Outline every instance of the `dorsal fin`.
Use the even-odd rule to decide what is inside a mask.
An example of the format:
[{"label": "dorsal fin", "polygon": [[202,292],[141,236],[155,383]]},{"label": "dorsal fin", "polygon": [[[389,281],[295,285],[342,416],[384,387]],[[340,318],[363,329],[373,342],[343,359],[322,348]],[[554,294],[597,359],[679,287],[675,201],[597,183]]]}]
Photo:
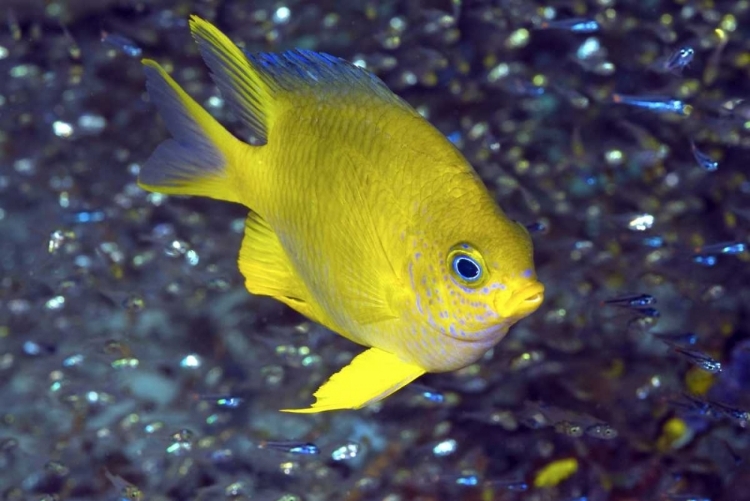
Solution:
[{"label": "dorsal fin", "polygon": [[211,70],[213,79],[235,115],[265,144],[276,115],[278,101],[293,102],[293,96],[298,95],[340,98],[353,95],[360,99],[377,99],[417,116],[417,112],[407,103],[391,92],[379,78],[370,72],[345,60],[323,53],[298,49],[278,54],[272,53],[251,54],[244,52],[224,34],[209,22],[194,15],[190,17],[190,28],[205,62]]},{"label": "dorsal fin", "polygon": [[416,115],[416,111],[411,106],[396,95],[374,74],[343,59],[324,53],[307,50],[295,49],[278,54],[270,53],[246,54],[248,58],[268,87],[279,93],[287,92],[293,94],[328,94],[336,96],[358,93],[370,96],[400,107]]},{"label": "dorsal fin", "polygon": [[263,143],[267,143],[267,135],[273,112],[273,98],[259,74],[252,66],[241,50],[223,33],[210,23],[193,14],[190,19],[190,27],[192,34],[198,45],[201,56],[212,72],[211,76],[232,111]]}]

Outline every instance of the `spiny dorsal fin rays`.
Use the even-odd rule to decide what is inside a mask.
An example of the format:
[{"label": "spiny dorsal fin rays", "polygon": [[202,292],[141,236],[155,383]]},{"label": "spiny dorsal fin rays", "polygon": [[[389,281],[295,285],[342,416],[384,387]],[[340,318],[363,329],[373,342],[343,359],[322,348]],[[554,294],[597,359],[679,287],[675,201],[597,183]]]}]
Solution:
[{"label": "spiny dorsal fin rays", "polygon": [[273,112],[273,93],[242,51],[230,39],[211,24],[193,14],[190,19],[190,29],[197,43],[202,57],[211,70],[213,80],[235,114],[263,144],[267,142],[268,131]]},{"label": "spiny dorsal fin rays", "polygon": [[190,27],[203,58],[212,71],[212,78],[233,111],[258,138],[265,142],[278,110],[279,101],[292,102],[295,94],[326,96],[336,99],[351,94],[370,99],[374,97],[388,104],[395,105],[413,115],[417,115],[416,111],[407,103],[391,92],[379,78],[370,72],[347,61],[328,54],[298,49],[288,51],[281,54],[265,53],[252,54],[244,53],[225,35],[210,23],[196,16],[190,18]]},{"label": "spiny dorsal fin rays", "polygon": [[284,92],[291,94],[314,94],[319,97],[327,95],[338,98],[348,95],[356,95],[360,98],[372,99],[374,97],[388,104],[395,105],[412,114],[417,115],[416,111],[407,103],[391,92],[385,84],[374,74],[343,59],[325,53],[296,49],[279,54],[268,53],[246,54],[248,58],[270,89],[278,87],[277,93],[281,99]]}]

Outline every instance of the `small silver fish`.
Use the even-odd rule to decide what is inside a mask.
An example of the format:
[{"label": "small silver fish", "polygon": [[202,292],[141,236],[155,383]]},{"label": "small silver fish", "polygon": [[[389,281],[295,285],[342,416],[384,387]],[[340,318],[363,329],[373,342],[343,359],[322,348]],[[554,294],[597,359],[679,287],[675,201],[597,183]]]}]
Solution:
[{"label": "small silver fish", "polygon": [[259,444],[259,448],[275,450],[281,452],[292,454],[305,455],[320,455],[320,450],[316,445],[308,442],[286,441],[264,441]]},{"label": "small silver fish", "polygon": [[663,62],[662,67],[663,71],[672,73],[678,75],[680,75],[685,68],[693,61],[695,54],[693,47],[687,45],[678,48]]},{"label": "small silver fish", "polygon": [[691,141],[691,150],[698,165],[708,172],[712,172],[718,170],[718,162],[714,160],[704,153],[699,150],[693,141]]},{"label": "small silver fish", "polygon": [[612,94],[612,102],[620,104],[624,104],[645,109],[658,113],[674,113],[680,115],[687,116],[692,113],[692,106],[678,99],[660,96],[635,96],[619,94]]},{"label": "small silver fish", "polygon": [[597,32],[602,28],[597,21],[592,19],[578,18],[571,18],[571,19],[544,21],[539,26],[540,29],[553,29],[569,31],[575,33],[587,34]]},{"label": "small silver fish", "polygon": [[610,305],[634,308],[640,308],[656,304],[657,301],[655,297],[647,294],[638,294],[636,295],[631,295],[605,300],[604,303]]},{"label": "small silver fish", "polygon": [[704,245],[696,249],[696,253],[705,254],[722,254],[735,255],[743,253],[747,250],[746,244],[742,242],[722,242],[720,243]]},{"label": "small silver fish", "polygon": [[130,57],[136,58],[142,56],[142,49],[132,40],[124,36],[107,32],[108,31],[101,31],[101,42],[111,46],[119,50]]}]

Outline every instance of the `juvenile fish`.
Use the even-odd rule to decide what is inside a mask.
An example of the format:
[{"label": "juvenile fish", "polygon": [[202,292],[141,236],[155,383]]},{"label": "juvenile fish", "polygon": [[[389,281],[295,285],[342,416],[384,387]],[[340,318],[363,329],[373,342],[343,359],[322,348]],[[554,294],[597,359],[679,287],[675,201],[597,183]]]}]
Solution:
[{"label": "juvenile fish", "polygon": [[747,250],[746,244],[742,242],[719,242],[721,243],[710,244],[699,247],[695,250],[696,253],[701,254],[720,254],[735,255],[743,253]]},{"label": "juvenile fish", "polygon": [[320,450],[316,445],[311,443],[290,441],[265,441],[258,445],[260,448],[269,449],[291,454],[308,455],[320,455]]},{"label": "juvenile fish", "polygon": [[140,57],[142,53],[142,49],[132,40],[124,36],[107,32],[108,31],[101,31],[101,42],[111,46],[119,50],[130,57]]},{"label": "juvenile fish", "polygon": [[209,401],[218,407],[226,408],[231,409],[237,408],[244,404],[244,398],[238,396],[224,395],[201,395],[198,397],[202,400]]},{"label": "juvenile fish", "polygon": [[709,172],[713,172],[717,170],[719,165],[717,161],[714,160],[710,157],[698,149],[695,143],[691,140],[691,150],[696,161],[700,167]]},{"label": "juvenile fish", "polygon": [[444,393],[424,385],[417,383],[413,384],[415,390],[417,390],[424,399],[434,403],[443,403],[445,399]]},{"label": "juvenile fish", "polygon": [[680,100],[676,99],[658,96],[634,96],[619,94],[612,94],[612,102],[622,104],[642,108],[657,113],[674,113],[679,115],[688,116],[692,111],[692,107]]},{"label": "juvenile fish", "polygon": [[679,75],[680,75],[685,68],[693,61],[695,54],[695,50],[690,46],[682,46],[675,50],[663,63],[660,68],[664,71]]},{"label": "juvenile fish", "polygon": [[704,400],[683,392],[683,397],[687,402],[675,402],[673,403],[689,410],[695,411],[704,416],[714,418],[719,418],[726,417],[739,422],[744,425],[750,424],[750,411],[745,410],[727,405],[719,402],[708,400]]},{"label": "juvenile fish", "polygon": [[575,33],[587,34],[597,32],[602,28],[597,21],[592,19],[578,18],[572,18],[570,19],[545,21],[539,24],[539,29],[553,29],[569,31]]},{"label": "juvenile fish", "polygon": [[685,349],[673,344],[670,344],[671,349],[688,359],[692,363],[707,372],[714,374],[716,374],[722,371],[722,363],[701,352],[689,350]]},{"label": "juvenile fish", "polygon": [[536,222],[525,226],[527,230],[530,233],[546,233],[548,230],[547,226],[544,223],[540,222]]},{"label": "juvenile fish", "polygon": [[687,333],[670,334],[664,333],[654,333],[653,335],[664,342],[669,345],[677,344],[696,345],[698,338],[697,334],[690,332]]},{"label": "juvenile fish", "polygon": [[605,300],[604,303],[610,305],[633,308],[640,308],[656,304],[657,301],[655,297],[647,294],[639,294],[637,295],[631,295]]}]

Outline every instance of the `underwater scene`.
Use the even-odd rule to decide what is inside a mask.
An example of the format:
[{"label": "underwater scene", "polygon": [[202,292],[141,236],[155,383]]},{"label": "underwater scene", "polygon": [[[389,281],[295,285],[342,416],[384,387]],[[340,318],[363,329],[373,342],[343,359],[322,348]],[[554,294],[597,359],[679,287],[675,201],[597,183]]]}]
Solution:
[{"label": "underwater scene", "polygon": [[0,501],[124,500],[371,501],[744,501],[750,492],[750,0],[319,0],[1,0],[0,16]]}]

